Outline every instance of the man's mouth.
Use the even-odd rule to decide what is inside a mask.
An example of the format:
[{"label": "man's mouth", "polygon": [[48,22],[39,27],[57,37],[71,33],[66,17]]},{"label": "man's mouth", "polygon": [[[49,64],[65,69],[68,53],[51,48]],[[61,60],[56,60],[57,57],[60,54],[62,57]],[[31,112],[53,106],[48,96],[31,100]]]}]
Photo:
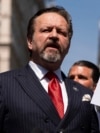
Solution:
[{"label": "man's mouth", "polygon": [[58,50],[60,49],[59,45],[57,44],[49,44],[45,47],[48,48]]}]

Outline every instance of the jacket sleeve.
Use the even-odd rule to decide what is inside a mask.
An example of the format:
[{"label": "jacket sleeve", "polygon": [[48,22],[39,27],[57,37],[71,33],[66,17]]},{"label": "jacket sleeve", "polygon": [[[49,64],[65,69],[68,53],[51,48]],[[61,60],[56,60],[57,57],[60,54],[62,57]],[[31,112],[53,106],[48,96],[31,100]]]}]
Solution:
[{"label": "jacket sleeve", "polygon": [[90,112],[92,112],[91,117],[92,121],[91,119],[91,133],[99,133],[99,123],[96,111],[94,105],[92,105],[91,109],[92,111]]},{"label": "jacket sleeve", "polygon": [[1,85],[0,83],[0,133],[3,133],[2,129],[3,127],[4,119],[3,121],[4,111],[4,106],[3,101],[4,103],[3,98],[3,97]]}]

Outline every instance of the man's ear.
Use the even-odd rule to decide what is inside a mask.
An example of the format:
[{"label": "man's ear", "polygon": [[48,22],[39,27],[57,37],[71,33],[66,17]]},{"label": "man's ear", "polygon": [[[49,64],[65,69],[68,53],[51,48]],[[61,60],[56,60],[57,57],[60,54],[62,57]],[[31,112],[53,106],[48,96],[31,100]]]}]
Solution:
[{"label": "man's ear", "polygon": [[96,85],[98,84],[94,83],[93,86],[93,91],[95,91]]},{"label": "man's ear", "polygon": [[27,39],[28,48],[31,50],[32,48],[32,40],[31,39]]}]

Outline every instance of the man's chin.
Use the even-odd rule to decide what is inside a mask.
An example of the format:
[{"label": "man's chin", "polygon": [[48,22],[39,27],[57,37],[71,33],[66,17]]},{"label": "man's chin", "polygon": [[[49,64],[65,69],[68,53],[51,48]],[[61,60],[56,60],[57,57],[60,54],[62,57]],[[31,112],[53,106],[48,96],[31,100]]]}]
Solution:
[{"label": "man's chin", "polygon": [[59,54],[49,53],[47,54],[45,54],[41,55],[41,58],[49,63],[53,63],[58,62],[62,59],[61,58]]},{"label": "man's chin", "polygon": [[43,60],[47,61],[49,63],[55,63],[59,61],[60,59],[56,57],[51,56],[53,57],[50,56],[48,57],[44,57]]}]

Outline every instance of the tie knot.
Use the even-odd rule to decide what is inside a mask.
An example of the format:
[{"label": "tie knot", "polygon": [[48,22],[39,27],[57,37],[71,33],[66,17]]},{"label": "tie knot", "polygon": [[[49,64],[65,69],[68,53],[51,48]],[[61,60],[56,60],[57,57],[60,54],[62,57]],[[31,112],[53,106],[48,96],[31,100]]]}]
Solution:
[{"label": "tie knot", "polygon": [[58,78],[56,74],[52,72],[48,72],[46,75],[46,77],[50,80],[54,78],[58,79]]}]

